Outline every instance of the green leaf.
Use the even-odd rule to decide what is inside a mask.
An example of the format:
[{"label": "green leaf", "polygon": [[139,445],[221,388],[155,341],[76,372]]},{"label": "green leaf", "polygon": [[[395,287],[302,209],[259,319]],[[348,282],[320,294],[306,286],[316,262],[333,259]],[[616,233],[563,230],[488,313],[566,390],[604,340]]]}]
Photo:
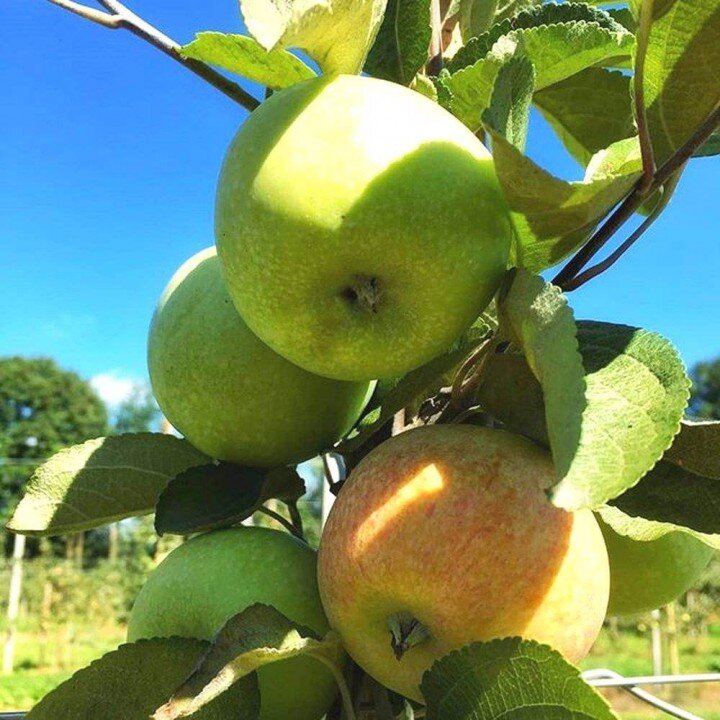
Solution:
[{"label": "green leaf", "polygon": [[715,478],[704,477],[683,469],[665,460],[661,461],[641,479],[639,483],[608,503],[600,512],[603,518],[622,535],[626,535],[639,540],[650,540],[678,530],[692,535],[720,550],[720,481]]},{"label": "green leaf", "polygon": [[523,350],[527,363],[542,387],[549,440],[559,480],[564,478],[568,471],[575,451],[581,443],[583,416],[586,406],[586,387],[582,362],[576,338],[576,327],[572,311],[560,289],[523,270],[517,270],[508,290],[500,295],[499,310],[502,331],[510,335],[514,343]]},{"label": "green leaf", "polygon": [[[191,715],[229,689],[236,683],[264,665],[302,655],[309,656],[321,662],[332,671],[336,678],[342,678],[343,653],[342,646],[336,634],[332,630],[322,639],[310,630],[294,623],[273,607],[261,604],[255,604],[229,619],[215,637],[206,653],[192,673],[177,688],[171,699],[154,714],[154,720],[173,720]],[[245,718],[236,712],[232,717]]]},{"label": "green leaf", "polygon": [[[499,39],[513,31],[537,28],[548,25],[569,24],[576,22],[582,22],[595,25],[615,33],[622,33],[622,27],[605,11],[590,7],[584,3],[565,2],[560,4],[552,3],[538,4],[496,24],[486,32],[468,41],[448,62],[447,67],[451,74],[473,64],[485,57]],[[504,7],[499,11],[504,11]]]},{"label": "green leaf", "polygon": [[642,165],[639,144],[636,138],[621,141],[595,155],[588,166],[583,180],[570,182],[557,178],[541,168],[498,134],[491,131],[493,152],[497,174],[512,213],[512,218],[516,233],[515,262],[528,270],[538,272],[558,263],[586,239],[590,231],[607,212],[629,192],[640,175]]},{"label": "green leaf", "polygon": [[[176,638],[143,640],[122,646],[79,671],[43,698],[26,716],[27,720],[93,719],[98,720],[147,720],[158,705],[164,702],[194,667],[210,646],[206,641]],[[260,698],[256,675],[249,675],[227,693],[192,716],[193,720],[226,720],[231,717],[246,720],[257,720],[260,710]]]},{"label": "green leaf", "polygon": [[695,153],[693,157],[703,157],[714,156],[720,154],[720,131],[715,131],[710,137]]},{"label": "green leaf", "polygon": [[282,467],[270,470],[250,468],[229,463],[218,463],[190,468],[172,479],[160,496],[157,504],[155,526],[158,536],[167,533],[184,535],[212,530],[237,524],[248,518],[268,500],[274,498],[286,501],[295,501],[305,493],[305,484],[294,469]]},{"label": "green leaf", "polygon": [[510,143],[522,152],[526,142],[535,77],[533,64],[526,57],[514,57],[502,66],[496,77],[490,104],[483,114],[483,123],[501,135]]},{"label": "green leaf", "polygon": [[[632,416],[636,413],[660,412],[661,398],[647,402],[647,385],[654,385],[653,378],[639,376],[646,371],[634,361],[616,354],[621,351],[617,342],[611,351],[607,339],[598,339],[599,323],[577,322],[579,347],[587,377],[587,406],[583,414],[580,437],[587,437],[591,451],[597,453],[596,470],[590,470],[588,482],[597,482],[597,493],[613,475],[622,471],[623,458],[627,456],[628,480],[641,471],[642,467],[632,469],[633,463],[644,458],[644,465],[649,465],[664,439],[643,449],[645,426]],[[720,423],[690,423],[686,421],[661,461],[633,487],[610,503],[647,519],[689,526],[694,531],[709,533],[720,532],[720,456],[717,451]],[[477,402],[508,430],[528,437],[544,445],[549,445],[547,423],[569,422],[561,432],[568,432],[577,418],[559,418],[553,421],[546,413],[543,389],[521,354],[503,353],[492,357],[487,366],[484,382],[477,394]],[[676,396],[669,402],[677,408],[682,404],[684,379],[675,357],[675,380],[659,381],[672,386]],[[661,347],[659,356],[673,354],[666,341],[655,336],[644,341],[648,347],[653,341]],[[641,333],[631,328],[605,325],[609,334]],[[648,365],[649,372],[653,373],[664,360],[660,358]],[[704,509],[696,508],[698,497],[703,497]],[[708,519],[701,522],[693,519],[699,513]],[[593,368],[602,364],[601,379]],[[658,429],[649,429],[650,433],[657,435]],[[667,527],[660,534],[676,529]],[[685,466],[685,471],[670,463]],[[587,464],[593,462],[588,454]]]},{"label": "green leaf", "polygon": [[460,6],[459,17],[460,28],[462,37],[465,41],[480,35],[489,29],[493,23],[498,9],[498,0],[461,0]]},{"label": "green leaf", "polygon": [[371,49],[364,67],[367,74],[408,86],[414,79],[416,74],[425,64],[428,58],[428,51],[432,33],[431,28],[431,2],[417,2],[417,0],[389,0],[383,21],[374,44]]},{"label": "green leaf", "polygon": [[[558,290],[529,275],[519,273],[501,304],[502,327],[512,332],[543,392],[547,432],[559,482],[550,492],[555,504],[569,510],[587,507],[596,508],[635,485],[653,467],[674,440],[688,398],[689,382],[679,357],[670,343],[655,333],[619,325],[585,321],[577,323],[577,354],[571,313]],[[539,402],[537,390],[520,363],[494,358],[478,395],[479,402],[492,414],[511,424],[508,428],[542,442],[543,422],[538,416]],[[528,401],[513,396],[516,390],[528,393]]]},{"label": "green leaf", "polygon": [[483,643],[475,643],[451,653],[435,663],[423,676],[421,689],[427,702],[427,719],[432,720],[617,720],[605,700],[592,688],[583,681],[578,670],[567,662],[558,652],[536,642],[517,638],[505,638]]},{"label": "green leaf", "polygon": [[269,51],[279,48],[295,47],[305,50],[320,66],[325,73],[359,73],[381,25],[387,0],[242,0],[241,9],[246,27],[263,48]]},{"label": "green leaf", "polygon": [[14,532],[29,535],[60,535],[90,529],[128,517],[150,513],[154,508],[159,495],[171,479],[188,468],[210,462],[209,458],[185,441],[167,434],[139,433],[100,438],[60,451],[37,469],[29,481],[24,494],[7,527]]},{"label": "green leaf", "polygon": [[720,421],[698,421],[686,419],[682,421],[681,428],[672,445],[665,454],[665,459],[691,472],[712,478],[720,481]]},{"label": "green leaf", "polygon": [[[504,63],[513,56],[526,56],[532,61],[536,73],[535,88],[539,90],[564,80],[591,66],[600,65],[615,65],[628,61],[634,49],[634,36],[602,11],[576,4],[565,3],[561,5],[546,5],[520,14],[495,26],[487,33],[473,40],[456,54],[448,64],[447,71],[437,81],[443,87],[444,106],[472,130],[477,131],[483,113],[489,103],[495,77]],[[563,23],[559,18],[555,24],[542,24],[555,17],[568,18],[574,15],[585,18],[588,14],[593,17],[593,21],[573,19]]]},{"label": "green leaf", "polygon": [[585,321],[578,323],[578,341],[585,373],[587,406],[584,410],[580,436],[575,447],[564,447],[562,453],[556,453],[550,415],[548,419],[553,454],[561,481],[552,491],[555,504],[569,510],[585,507],[597,507],[634,486],[655,464],[671,444],[680,427],[680,422],[688,400],[690,383],[680,358],[671,343],[656,333],[622,325]]},{"label": "green leaf", "polygon": [[720,7],[717,0],[655,0],[653,20],[645,62],[644,86],[647,122],[656,161],[660,165],[685,143],[694,131],[712,112],[720,100]]},{"label": "green leaf", "polygon": [[635,133],[630,90],[630,78],[620,72],[592,66],[535,94],[534,101],[543,116],[549,123],[571,155],[585,167],[594,154],[619,140],[632,137]]},{"label": "green leaf", "polygon": [[228,71],[242,76],[273,89],[281,89],[315,76],[315,72],[298,57],[282,49],[268,51],[252,38],[247,36],[214,32],[202,32],[197,34],[195,40],[180,49],[180,54],[185,57],[220,67]]},{"label": "green leaf", "polygon": [[637,29],[637,21],[635,17],[632,13],[629,8],[625,7],[619,8],[611,8],[607,10],[608,14],[617,22],[631,32],[635,33]]},{"label": "green leaf", "polygon": [[427,97],[435,102],[438,102],[438,97],[437,88],[430,78],[420,73],[415,77],[410,85],[411,89],[412,89]]},{"label": "green leaf", "polygon": [[538,8],[543,5],[543,0],[505,0],[499,2],[494,19],[494,23],[499,23],[505,20],[512,19],[521,12],[530,10],[534,8]]},{"label": "green leaf", "polygon": [[371,400],[365,416],[359,423],[359,432],[342,441],[334,450],[340,454],[347,455],[354,453],[390,421],[397,412],[430,397],[442,387],[450,382],[455,371],[472,350],[491,332],[489,325],[481,317],[447,353],[412,371],[395,382],[387,380],[381,387],[382,393],[375,393],[379,403]]}]

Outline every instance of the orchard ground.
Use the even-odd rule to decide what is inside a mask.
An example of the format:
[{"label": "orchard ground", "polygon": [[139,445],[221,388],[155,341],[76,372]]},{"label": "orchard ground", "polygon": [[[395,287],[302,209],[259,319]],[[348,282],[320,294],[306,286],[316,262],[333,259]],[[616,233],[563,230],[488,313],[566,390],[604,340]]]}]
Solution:
[{"label": "orchard ground", "polygon": [[[126,630],[122,625],[107,626],[101,629],[88,625],[82,626],[79,617],[72,638],[68,643],[66,636],[50,632],[47,637],[37,632],[23,632],[18,636],[16,673],[0,678],[0,711],[28,709],[52,688],[69,677],[76,668],[82,667],[124,641]],[[652,674],[649,630],[623,630],[616,635],[606,628],[602,632],[591,654],[581,665],[582,669],[608,667],[626,675],[641,675]],[[680,641],[680,666],[683,673],[720,672],[720,620],[714,623],[708,626],[706,635],[695,637],[683,636]],[[720,720],[720,685],[693,685],[664,691],[661,695],[707,720]],[[623,720],[638,720],[658,717],[657,711],[645,706],[625,693],[618,691],[608,691],[606,695]],[[58,661],[65,663],[65,669],[57,669]],[[45,667],[39,667],[41,662],[47,663]]]}]

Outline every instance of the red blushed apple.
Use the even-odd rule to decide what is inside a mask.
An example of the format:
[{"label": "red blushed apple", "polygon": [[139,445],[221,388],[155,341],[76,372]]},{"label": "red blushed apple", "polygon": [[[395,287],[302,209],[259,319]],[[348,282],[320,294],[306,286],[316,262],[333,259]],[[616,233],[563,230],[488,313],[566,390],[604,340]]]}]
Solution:
[{"label": "red blushed apple", "polygon": [[331,624],[340,634],[349,654],[371,675],[390,689],[421,701],[419,686],[423,672],[438,658],[467,643],[506,636],[521,636],[549,644],[574,663],[584,657],[599,633],[607,608],[609,588],[608,556],[600,529],[590,510],[569,513],[553,506],[543,490],[556,481],[549,453],[524,438],[502,431],[464,425],[442,425],[414,429],[388,441],[367,455],[352,473],[333,508],[321,540],[318,569],[321,598]]}]

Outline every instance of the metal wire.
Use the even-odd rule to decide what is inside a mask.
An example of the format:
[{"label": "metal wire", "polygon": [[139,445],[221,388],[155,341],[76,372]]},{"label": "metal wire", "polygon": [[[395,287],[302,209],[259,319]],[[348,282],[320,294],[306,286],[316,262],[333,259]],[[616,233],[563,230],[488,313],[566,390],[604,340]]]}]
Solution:
[{"label": "metal wire", "polygon": [[636,686],[639,685],[655,685],[676,684],[720,681],[720,673],[711,674],[678,675],[625,677],[609,669],[588,670],[582,674],[583,679],[593,687],[616,687],[624,690],[643,702],[654,707],[679,720],[704,720],[700,717],[653,695],[647,691]]}]

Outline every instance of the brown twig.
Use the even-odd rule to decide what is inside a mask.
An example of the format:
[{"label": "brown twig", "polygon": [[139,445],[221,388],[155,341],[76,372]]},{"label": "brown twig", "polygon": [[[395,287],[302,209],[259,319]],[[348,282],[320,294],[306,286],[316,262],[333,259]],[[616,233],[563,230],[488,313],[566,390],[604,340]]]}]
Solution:
[{"label": "brown twig", "polygon": [[304,530],[302,518],[298,508],[297,501],[293,500],[294,501],[286,501],[290,518],[292,523],[300,537],[304,538]]},{"label": "brown twig", "polygon": [[435,421],[437,423],[444,423],[453,422],[455,418],[467,409],[466,404],[482,379],[487,360],[503,341],[499,336],[495,335],[482,342],[463,364],[457,374],[453,383],[451,398],[440,413]]},{"label": "brown twig", "polygon": [[98,0],[109,12],[104,12],[71,0],[48,0],[53,4],[109,29],[125,29],[158,49],[215,87],[227,96],[251,112],[260,105],[259,101],[241,87],[207,65],[199,61],[183,57],[180,52],[181,46],[173,40],[135,14],[117,0]]},{"label": "brown twig", "polygon": [[280,514],[270,509],[265,506],[261,506],[258,511],[270,517],[280,524],[292,534],[299,539],[304,540],[302,533],[298,531],[292,523]]},{"label": "brown twig", "polygon": [[692,156],[720,124],[720,102],[708,117],[682,146],[674,152],[670,158],[656,170],[652,184],[645,191],[641,191],[637,185],[584,246],[576,253],[553,279],[552,283],[565,290],[595,255],[642,204],[644,200],[666,184],[670,179]]},{"label": "brown twig", "polygon": [[429,52],[429,59],[426,68],[428,75],[435,76],[439,75],[443,67],[442,28],[442,18],[440,6],[440,0],[431,0],[431,25],[432,29],[431,42]]},{"label": "brown twig", "polygon": [[[564,288],[565,292],[575,290],[597,276],[604,272],[618,261],[652,225],[659,216],[667,203],[661,200],[653,211],[623,243],[605,259],[571,279]],[[668,181],[662,192],[670,194],[679,180],[680,172],[678,172],[673,180]]]}]

